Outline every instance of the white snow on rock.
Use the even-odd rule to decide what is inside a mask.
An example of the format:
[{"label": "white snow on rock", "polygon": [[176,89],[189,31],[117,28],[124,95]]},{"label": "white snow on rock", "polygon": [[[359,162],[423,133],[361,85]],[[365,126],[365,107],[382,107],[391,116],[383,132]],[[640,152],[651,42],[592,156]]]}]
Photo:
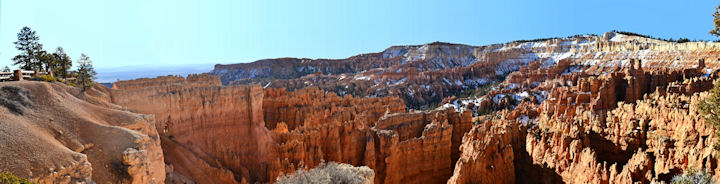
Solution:
[{"label": "white snow on rock", "polygon": [[614,34],[614,35],[610,40],[610,41],[615,42],[621,42],[626,41],[630,39],[631,38],[625,35],[619,34]]},{"label": "white snow on rock", "polygon": [[355,75],[354,80],[370,80],[371,78],[371,76],[356,76]]}]

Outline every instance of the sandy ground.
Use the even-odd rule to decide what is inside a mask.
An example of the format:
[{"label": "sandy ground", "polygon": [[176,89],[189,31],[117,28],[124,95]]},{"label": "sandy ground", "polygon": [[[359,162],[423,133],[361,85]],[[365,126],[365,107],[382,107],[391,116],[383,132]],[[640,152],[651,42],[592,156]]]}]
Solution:
[{"label": "sandy ground", "polygon": [[158,141],[152,124],[147,116],[128,112],[109,102],[108,88],[100,85],[84,94],[77,89],[63,84],[42,82],[22,81],[20,82],[0,82],[0,151],[0,172],[11,172],[18,176],[45,183],[83,182],[112,183],[129,183],[133,180],[128,171],[128,165],[123,163],[123,151],[129,148],[139,148],[146,144],[142,140]]}]

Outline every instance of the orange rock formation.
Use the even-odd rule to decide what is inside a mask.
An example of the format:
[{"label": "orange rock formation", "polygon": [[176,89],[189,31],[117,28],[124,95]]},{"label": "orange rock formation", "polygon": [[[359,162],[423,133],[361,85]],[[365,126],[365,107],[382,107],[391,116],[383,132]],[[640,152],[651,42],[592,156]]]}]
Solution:
[{"label": "orange rock formation", "polygon": [[179,176],[175,177],[171,174],[168,178],[185,178],[195,181],[210,181],[218,183],[233,181],[263,182],[272,181],[283,173],[289,173],[295,170],[312,168],[324,161],[330,161],[369,166],[376,172],[376,183],[400,183],[425,181],[444,182],[451,176],[453,164],[458,158],[462,136],[472,125],[470,112],[458,113],[451,109],[425,112],[405,112],[405,105],[397,98],[356,98],[348,96],[341,97],[315,88],[309,88],[291,92],[280,89],[265,89],[255,86],[221,86],[216,78],[204,76],[189,76],[188,78],[204,78],[200,80],[179,80],[175,77],[166,77],[120,82],[115,85],[114,102],[141,113],[155,114],[158,123],[166,162]]},{"label": "orange rock formation", "polygon": [[[626,183],[639,182],[646,183],[662,181],[669,182],[672,177],[691,169],[709,172],[718,180],[718,160],[714,159],[712,145],[714,137],[712,128],[708,127],[695,108],[697,104],[711,87],[715,74],[706,72],[703,60],[698,61],[697,67],[674,69],[670,68],[648,69],[642,66],[640,60],[630,59],[630,65],[615,72],[595,71],[590,67],[574,64],[570,67],[559,65],[553,67],[572,68],[585,68],[573,73],[562,74],[531,65],[509,76],[506,84],[523,84],[516,87],[504,87],[489,93],[490,96],[529,91],[534,94],[538,91],[549,91],[545,101],[525,100],[512,111],[505,111],[491,121],[485,121],[468,133],[463,141],[462,154],[450,183],[489,182],[513,183],[513,181],[498,179],[485,180],[479,173],[505,173],[505,179],[514,173],[516,179],[536,173],[552,173],[546,182],[581,183]],[[502,149],[490,149],[488,147],[514,149],[515,162],[511,164],[506,157],[493,157],[487,155],[506,155],[512,152]],[[509,138],[491,138],[495,136],[504,136],[517,137],[527,136],[525,141],[515,141]],[[488,168],[506,168],[515,166],[515,172],[504,172]]]},{"label": "orange rock formation", "polygon": [[162,143],[166,157],[166,163],[173,167],[176,172],[195,181],[222,183],[230,181],[271,181],[267,170],[275,170],[272,160],[275,156],[272,147],[273,141],[268,130],[264,125],[262,107],[263,93],[262,88],[255,86],[232,86],[226,87],[220,86],[219,79],[214,77],[190,75],[187,80],[175,77],[166,77],[123,82],[117,82],[113,88],[120,89],[114,93],[113,99],[115,103],[129,108],[137,112],[155,115],[157,122],[156,126],[163,138]]}]

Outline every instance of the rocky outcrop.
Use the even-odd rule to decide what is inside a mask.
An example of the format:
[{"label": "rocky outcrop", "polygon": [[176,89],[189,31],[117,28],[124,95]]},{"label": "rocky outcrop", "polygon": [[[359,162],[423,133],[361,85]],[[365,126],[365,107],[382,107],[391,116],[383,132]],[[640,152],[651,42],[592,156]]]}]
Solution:
[{"label": "rocky outcrop", "polygon": [[[720,44],[707,42],[674,43],[642,37],[610,32],[602,36],[582,35],[565,38],[557,38],[517,41],[508,43],[480,46],[435,42],[422,45],[406,46],[394,46],[378,53],[363,54],[343,59],[307,59],[285,58],[261,60],[255,62],[226,65],[219,65],[209,74],[220,76],[224,84],[258,84],[269,87],[284,88],[291,91],[307,87],[315,87],[342,95],[349,94],[362,97],[397,96],[404,100],[406,106],[416,109],[431,109],[437,107],[444,98],[454,96],[463,96],[484,90],[493,84],[507,82],[517,85],[538,85],[543,82],[543,76],[553,78],[557,75],[584,70],[595,73],[612,72],[629,65],[629,59],[643,59],[643,65],[659,68],[672,69],[692,68],[696,60],[706,58],[708,67],[717,67],[717,50]],[[540,68],[556,67],[552,69],[535,73],[518,72],[513,79],[505,80],[505,76],[525,66]],[[581,62],[583,67],[570,69],[568,63],[562,61],[568,59]],[[630,80],[634,84],[642,84],[645,80]],[[530,77],[531,82],[525,81],[522,77]],[[638,94],[637,90],[627,95]],[[632,99],[638,96],[627,96]]]},{"label": "rocky outcrop", "polygon": [[[337,162],[374,169],[374,183],[593,183],[668,182],[670,177],[691,169],[708,171],[717,178],[717,163],[710,145],[715,138],[711,128],[706,126],[695,108],[717,77],[716,50],[720,45],[713,43],[695,43],[681,44],[613,33],[600,36],[578,36],[562,39],[523,41],[478,47],[444,43],[392,47],[381,53],[366,54],[339,60],[281,58],[236,65],[218,65],[210,75],[193,75],[186,78],[172,76],[116,83],[112,97],[98,97],[95,101],[110,100],[134,111],[155,115],[165,157],[168,181],[215,183],[273,182],[285,173],[303,172],[326,162]],[[125,155],[129,169],[141,181],[145,179],[144,165],[135,163],[146,159],[144,152],[127,149]],[[262,86],[243,86],[237,84],[258,84]]]},{"label": "rocky outcrop", "polygon": [[25,81],[0,83],[0,132],[0,147],[4,150],[0,155],[0,170],[23,177],[35,182],[46,183],[161,183],[165,182],[165,167],[163,163],[163,156],[158,135],[154,125],[155,121],[150,117],[122,110],[104,100],[108,95],[103,86],[98,86],[84,93],[77,89],[63,84]]},{"label": "rocky outcrop", "polygon": [[[514,165],[515,158],[513,145],[518,145],[517,141],[513,141],[520,136],[519,124],[506,124],[500,121],[489,121],[473,127],[466,135],[460,148],[462,153],[460,159],[456,162],[454,173],[447,183],[516,183],[515,163]],[[517,175],[522,175],[525,173],[517,173]],[[521,178],[527,176],[517,176]]]},{"label": "rocky outcrop", "polygon": [[459,155],[457,147],[461,143],[452,141],[466,133],[471,125],[470,115],[457,113],[453,110],[446,110],[427,112],[416,112],[404,113],[404,106],[398,98],[355,98],[348,96],[342,97],[313,88],[309,88],[292,92],[275,89],[266,89],[266,118],[269,126],[274,126],[275,139],[278,144],[278,152],[284,174],[298,169],[315,167],[323,161],[330,161],[369,166],[375,171],[375,183],[400,183],[426,181],[444,182],[449,178],[454,160],[453,155]]},{"label": "rocky outcrop", "polygon": [[[278,143],[277,150],[283,170],[273,171],[273,176],[279,176],[280,172],[289,173],[297,169],[306,169],[315,167],[323,161],[331,161],[365,166],[367,143],[373,141],[371,129],[379,118],[388,113],[404,112],[404,105],[396,98],[375,98],[361,99],[348,96],[342,97],[313,88],[292,92],[287,92],[281,89],[266,89],[267,96],[264,102],[265,116],[269,126],[274,126],[274,139]],[[376,169],[376,173],[382,172]]]},{"label": "rocky outcrop", "polygon": [[[407,112],[400,98],[387,97],[381,98],[360,98],[347,95],[341,96],[315,88],[307,88],[289,92],[283,89],[268,88],[264,89],[256,86],[218,86],[195,84],[202,81],[177,80],[174,76],[123,82],[115,85],[116,90],[112,98],[118,104],[138,112],[156,115],[166,163],[172,171],[167,176],[175,181],[187,180],[219,183],[232,182],[271,182],[283,174],[313,168],[325,161],[368,166],[375,171],[375,183],[400,183],[425,181],[444,182],[450,177],[454,163],[458,158],[462,137],[472,125],[470,112],[458,113],[452,109],[429,111],[417,111]],[[206,76],[191,76],[187,78],[202,78]],[[206,84],[218,81],[211,78]],[[131,89],[121,89],[128,85]]]},{"label": "rocky outcrop", "polygon": [[378,119],[388,113],[396,113],[405,111],[405,107],[399,99],[395,98],[356,98],[349,95],[341,96],[314,88],[309,88],[288,93],[285,89],[267,88],[264,91],[263,107],[264,119],[268,128],[271,129],[275,128],[278,123],[285,123],[291,131],[299,127],[306,126],[310,127],[315,126],[320,126],[324,124],[332,124],[329,122],[338,122],[359,121],[363,123],[363,126],[371,127]]},{"label": "rocky outcrop", "polygon": [[[713,152],[712,145],[713,134],[694,109],[688,107],[695,104],[703,93],[690,97],[674,94],[663,96],[653,93],[649,99],[638,101],[636,105],[620,103],[620,107],[611,111],[606,123],[596,124],[603,128],[574,122],[567,124],[561,122],[549,123],[558,119],[548,121],[541,119],[537,133],[527,136],[527,151],[532,154],[535,163],[556,169],[566,182],[573,183],[602,183],[607,182],[614,183],[632,181],[650,182],[655,181],[669,181],[671,177],[689,169],[704,170],[710,172],[716,172],[717,160],[711,157]],[[579,173],[584,173],[581,177],[577,177]]]},{"label": "rocky outcrop", "polygon": [[432,112],[430,113],[421,113],[395,114],[384,117],[379,121],[375,127],[376,131],[375,150],[375,164],[369,163],[375,166],[376,170],[385,172],[379,172],[377,176],[377,181],[383,181],[380,183],[408,183],[429,182],[434,183],[446,181],[451,176],[452,158],[452,137],[453,127],[449,121],[459,121],[459,119],[450,119],[447,112]]},{"label": "rocky outcrop", "polygon": [[344,59],[323,59],[289,58],[266,59],[248,63],[243,63],[224,65],[218,64],[210,74],[219,76],[224,84],[246,84],[263,80],[251,80],[264,78],[279,79],[289,79],[301,77],[310,74],[318,73],[325,74],[336,74],[353,73],[380,68],[396,67],[399,68],[413,68],[421,71],[451,68],[458,66],[467,66],[475,62],[476,58],[473,54],[475,48],[465,45],[436,42],[420,46],[395,46],[387,49],[383,52],[357,55]]},{"label": "rocky outcrop", "polygon": [[[113,98],[115,103],[126,107],[140,113],[153,114],[157,121],[157,128],[161,131],[160,135],[168,139],[161,139],[166,152],[179,155],[167,156],[166,163],[174,166],[174,163],[198,165],[203,166],[195,168],[183,167],[176,167],[175,171],[196,181],[222,183],[226,177],[210,178],[197,178],[205,172],[217,175],[215,171],[231,170],[236,180],[245,180],[250,182],[261,181],[270,181],[270,176],[265,172],[257,172],[262,171],[275,170],[273,143],[269,130],[265,127],[262,108],[263,92],[259,86],[235,86],[227,87],[219,86],[217,77],[195,76],[189,76],[187,80],[177,80],[173,77],[120,82],[114,86],[118,89]],[[194,153],[186,157],[198,157],[191,159],[201,162],[188,162],[181,154]],[[122,86],[134,86],[123,90]],[[143,88],[146,83],[150,85]]]},{"label": "rocky outcrop", "polygon": [[[705,62],[701,59],[696,66],[687,68],[651,68],[642,66],[642,60],[629,59],[629,65],[608,71],[597,71],[594,66],[583,66],[581,61],[573,61],[571,65],[558,65],[545,69],[532,64],[509,76],[507,81],[498,89],[490,92],[482,99],[492,99],[490,108],[515,108],[494,118],[498,124],[513,125],[521,121],[521,133],[527,130],[524,149],[514,152],[516,174],[533,175],[529,171],[556,174],[556,179],[566,183],[631,183],[669,182],[671,177],[689,170],[701,170],[716,174],[717,160],[712,158],[712,133],[694,107],[712,86],[712,82],[717,76],[705,68]],[[491,165],[497,161],[478,159],[467,161],[460,157],[451,183],[479,182],[462,173],[477,173],[475,165]],[[463,155],[484,155],[500,154],[508,151],[485,149],[469,151]],[[482,138],[465,137],[464,143],[475,143],[474,147],[493,146],[494,142],[481,142]],[[509,96],[517,102],[504,106],[496,96]],[[563,74],[548,71],[558,67],[567,68]],[[453,103],[458,104],[464,99],[454,99]],[[524,155],[530,162],[522,162]]]}]

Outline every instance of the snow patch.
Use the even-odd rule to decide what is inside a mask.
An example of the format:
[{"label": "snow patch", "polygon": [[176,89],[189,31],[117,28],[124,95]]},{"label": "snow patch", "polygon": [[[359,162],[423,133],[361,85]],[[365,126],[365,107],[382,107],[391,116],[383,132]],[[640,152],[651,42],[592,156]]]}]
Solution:
[{"label": "snow patch", "polygon": [[370,80],[371,78],[371,76],[356,76],[355,75],[354,80]]}]

